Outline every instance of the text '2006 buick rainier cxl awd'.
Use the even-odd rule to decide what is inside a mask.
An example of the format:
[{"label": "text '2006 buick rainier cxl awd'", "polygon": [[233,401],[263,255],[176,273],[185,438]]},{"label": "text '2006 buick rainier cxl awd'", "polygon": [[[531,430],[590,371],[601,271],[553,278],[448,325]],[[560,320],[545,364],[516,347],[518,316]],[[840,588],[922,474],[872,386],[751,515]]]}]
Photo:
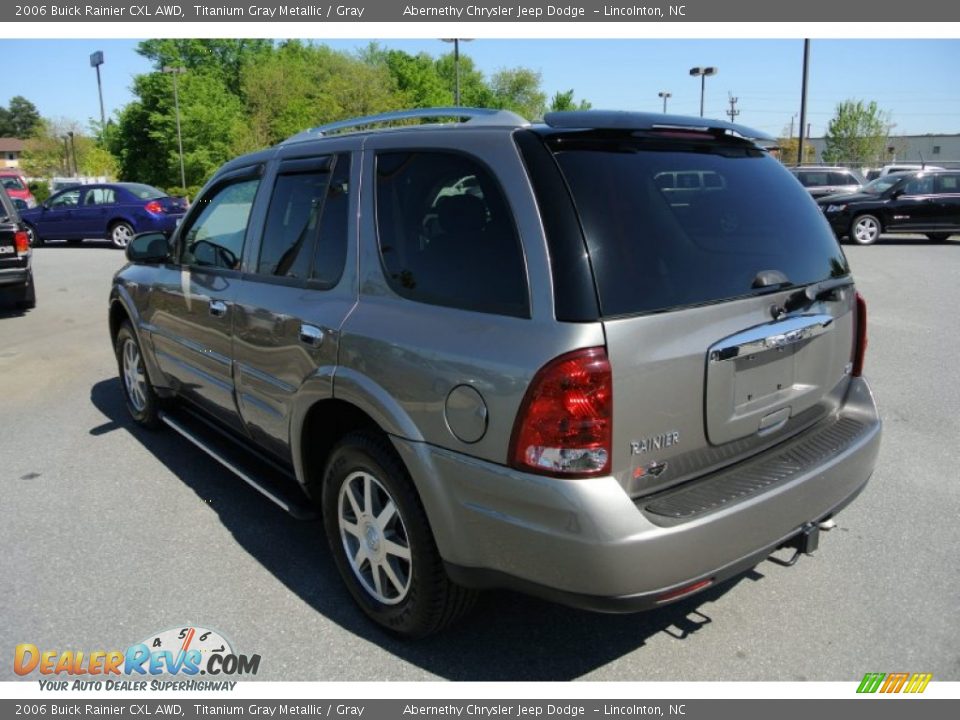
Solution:
[{"label": "text '2006 buick rainier cxl awd'", "polygon": [[445,108],[407,111],[326,125],[228,163],[212,178],[173,235],[147,234],[135,238],[111,291],[110,327],[129,412],[143,426],[169,425],[296,516],[319,512],[335,564],[354,599],[374,621],[413,637],[437,631],[465,612],[480,588],[507,587],[592,610],[618,612],[658,607],[741,573],[781,547],[812,553],[822,525],[857,495],[873,473],[881,432],[875,404],[863,375],[867,310],[829,225],[801,185],[759,145],[760,134],[730,123],[677,116],[583,111],[550,114],[537,125],[504,111]]}]

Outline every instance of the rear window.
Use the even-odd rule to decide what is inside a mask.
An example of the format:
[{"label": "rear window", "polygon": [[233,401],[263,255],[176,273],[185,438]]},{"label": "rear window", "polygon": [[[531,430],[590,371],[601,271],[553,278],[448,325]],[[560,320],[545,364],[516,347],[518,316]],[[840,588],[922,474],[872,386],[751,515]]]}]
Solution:
[{"label": "rear window", "polygon": [[143,184],[131,183],[122,185],[125,189],[139,199],[146,200],[162,198],[168,196],[165,192],[155,187]]},{"label": "rear window", "polygon": [[[635,140],[570,140],[554,145],[555,156],[570,189],[582,223],[604,316],[646,313],[749,296],[771,290],[758,280],[759,274],[773,270],[785,277],[790,285],[803,285],[848,274],[849,268],[837,242],[815,203],[779,162],[753,146],[657,142],[642,145]],[[666,177],[677,179],[676,183],[663,182]]]}]

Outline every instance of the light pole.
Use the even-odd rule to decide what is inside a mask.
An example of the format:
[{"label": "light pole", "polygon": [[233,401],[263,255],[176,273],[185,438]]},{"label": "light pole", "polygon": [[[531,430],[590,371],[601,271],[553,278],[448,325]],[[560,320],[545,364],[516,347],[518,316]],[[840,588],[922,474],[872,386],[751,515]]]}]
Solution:
[{"label": "light pole", "polygon": [[90,65],[95,68],[97,77],[99,100],[100,106],[101,124],[100,135],[102,140],[105,129],[105,115],[100,71],[100,67],[104,62],[103,51],[96,51],[90,55]]},{"label": "light pole", "polygon": [[79,169],[77,161],[77,156],[76,149],[74,131],[68,131],[68,135],[72,152],[71,152],[73,160],[74,176],[77,177],[79,176]]},{"label": "light pole", "polygon": [[663,113],[667,113],[667,102],[670,97],[672,97],[672,93],[664,91],[658,93],[658,96],[663,99]]},{"label": "light pole", "polygon": [[461,104],[460,75],[459,48],[460,42],[468,42],[473,39],[461,38],[442,38],[442,42],[453,43],[454,47],[455,79],[455,106],[460,108]]},{"label": "light pole", "polygon": [[699,76],[701,80],[700,117],[704,117],[705,77],[714,75],[718,73],[718,68],[714,67],[692,67],[688,73],[692,76]]},{"label": "light pole", "polygon": [[173,75],[173,85],[175,105],[175,110],[177,134],[179,154],[181,181],[181,186],[185,192],[186,187],[184,162],[179,105],[177,76],[186,72],[185,67],[164,66],[161,72]]}]

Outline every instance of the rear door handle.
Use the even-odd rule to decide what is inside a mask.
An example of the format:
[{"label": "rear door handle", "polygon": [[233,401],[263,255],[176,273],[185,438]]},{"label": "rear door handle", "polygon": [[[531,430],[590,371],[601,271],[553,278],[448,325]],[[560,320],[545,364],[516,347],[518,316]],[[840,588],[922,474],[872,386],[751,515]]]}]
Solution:
[{"label": "rear door handle", "polygon": [[307,324],[301,324],[299,334],[299,338],[302,343],[310,347],[317,348],[322,345],[324,338],[324,332],[320,328]]},{"label": "rear door handle", "polygon": [[218,300],[212,300],[209,304],[209,314],[215,317],[224,317],[227,311],[227,306],[225,302]]}]

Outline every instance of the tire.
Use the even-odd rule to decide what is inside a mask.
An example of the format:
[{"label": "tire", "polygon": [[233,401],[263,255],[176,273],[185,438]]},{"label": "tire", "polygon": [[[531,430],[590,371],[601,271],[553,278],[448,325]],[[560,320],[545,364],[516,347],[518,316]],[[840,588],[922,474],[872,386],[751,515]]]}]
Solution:
[{"label": "tire", "polygon": [[927,233],[926,236],[930,241],[937,242],[945,242],[950,237],[950,233]]},{"label": "tire", "polygon": [[874,244],[879,237],[882,231],[882,227],[880,221],[875,216],[868,214],[864,214],[858,216],[852,221],[849,236],[852,241],[860,245],[869,245]]},{"label": "tire", "polygon": [[45,244],[43,240],[32,226],[26,225],[25,229],[28,235],[30,246],[36,248],[41,247]]},{"label": "tire", "polygon": [[18,303],[18,307],[23,310],[32,309],[36,307],[36,296],[34,280],[32,272],[31,272],[28,283],[24,289],[22,298]]},{"label": "tire", "polygon": [[132,239],[134,235],[134,229],[130,224],[124,221],[119,221],[112,224],[109,229],[108,234],[110,242],[118,249],[124,250]]},{"label": "tire", "polygon": [[405,468],[385,438],[364,432],[347,435],[333,449],[324,474],[322,503],[324,527],[337,569],[355,601],[370,618],[383,627],[402,636],[421,637],[440,631],[466,613],[473,606],[477,592],[454,584],[447,575],[435,544],[424,509]]},{"label": "tire", "polygon": [[119,374],[127,409],[134,421],[144,427],[152,429],[159,427],[159,399],[153,389],[146,371],[141,347],[129,322],[125,320],[118,331],[115,347]]}]

